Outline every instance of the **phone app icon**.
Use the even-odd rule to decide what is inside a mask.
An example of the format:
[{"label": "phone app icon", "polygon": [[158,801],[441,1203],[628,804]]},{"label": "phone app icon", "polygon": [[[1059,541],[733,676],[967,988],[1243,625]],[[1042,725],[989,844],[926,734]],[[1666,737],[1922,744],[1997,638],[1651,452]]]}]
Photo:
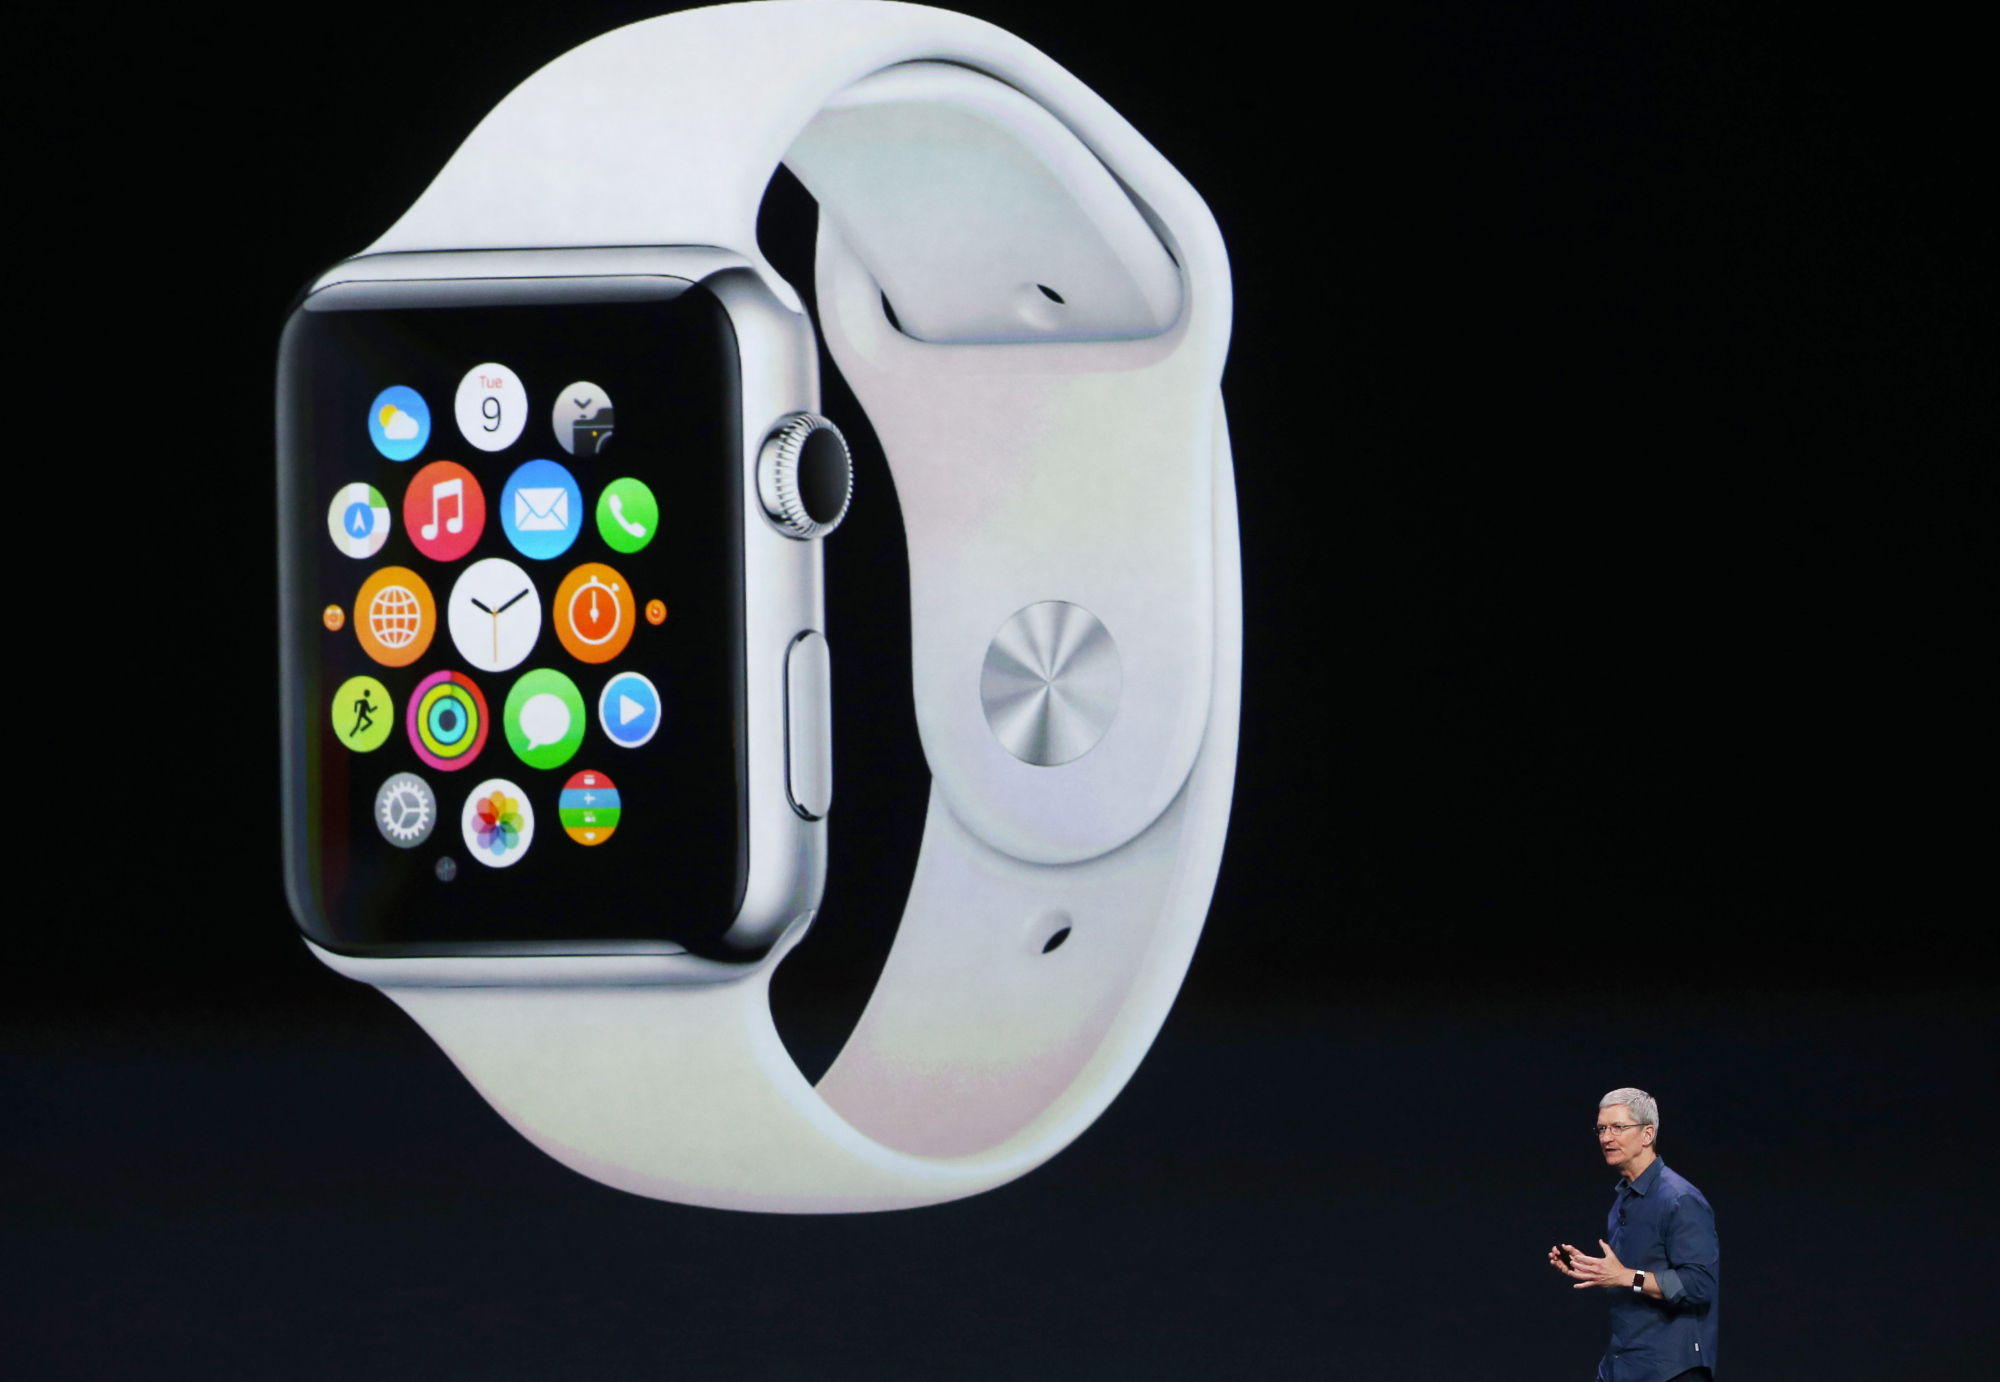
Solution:
[{"label": "phone app icon", "polygon": [[618,826],[621,814],[621,796],[608,776],[600,772],[588,770],[575,773],[565,784],[559,796],[559,817],[564,830],[575,841],[586,846],[595,846],[609,839]]},{"label": "phone app icon", "polygon": [[608,545],[620,553],[630,554],[640,551],[652,541],[658,526],[658,504],[650,488],[641,481],[633,478],[621,478],[610,482],[600,497],[596,511],[596,520],[600,533]]},{"label": "phone app icon", "polygon": [[403,499],[403,519],[412,541],[422,554],[441,563],[456,560],[470,551],[482,535],[487,512],[482,488],[470,471],[456,462],[442,460],[429,463],[414,475]]},{"label": "phone app icon", "polygon": [[430,835],[437,821],[438,811],[436,797],[424,779],[412,773],[402,772],[387,779],[378,791],[375,801],[374,818],[380,833],[393,846],[407,850],[421,845]]},{"label": "phone app icon", "polygon": [[416,391],[398,384],[385,389],[376,396],[369,410],[368,429],[371,441],[380,454],[393,461],[408,461],[419,454],[427,442],[431,431],[431,419],[427,404]]},{"label": "phone app icon", "polygon": [[600,563],[586,563],[572,570],[558,586],[551,613],[559,639],[570,653],[584,663],[604,663],[618,656],[629,643],[636,621],[636,605],[627,583],[615,569]]},{"label": "phone app icon", "polygon": [[373,752],[390,738],[394,722],[393,699],[383,683],[371,676],[362,675],[349,678],[336,690],[331,707],[331,721],[336,734],[344,746],[356,752]]},{"label": "phone app icon", "polygon": [[517,785],[504,779],[490,779],[476,786],[467,799],[461,819],[462,834],[468,850],[481,864],[496,868],[510,867],[524,857],[533,840],[535,827],[534,812],[526,793]]},{"label": "phone app icon", "polygon": [[425,654],[435,633],[437,618],[432,592],[419,575],[408,568],[393,566],[380,569],[366,577],[356,598],[353,623],[360,644],[369,657],[382,665],[401,667],[414,662]]},{"label": "phone app icon", "polygon": [[489,712],[483,696],[476,684],[460,672],[440,671],[422,680],[411,694],[406,719],[408,736],[419,757],[427,764],[444,771],[456,771],[470,765],[483,749],[488,733]]},{"label": "phone app icon", "polygon": [[518,376],[504,365],[488,362],[474,367],[460,381],[454,398],[454,416],[460,431],[467,441],[482,451],[497,452],[513,444],[520,436],[527,420],[526,392]]},{"label": "phone app icon", "polygon": [[390,532],[391,516],[387,501],[379,490],[362,483],[354,483],[342,487],[334,496],[328,510],[328,528],[335,546],[346,555],[359,559],[372,557],[381,550]]},{"label": "phone app icon", "polygon": [[600,694],[599,711],[600,724],[608,738],[620,747],[637,748],[648,742],[657,733],[662,719],[660,698],[656,687],[648,678],[636,672],[625,672],[613,677]]},{"label": "phone app icon", "polygon": [[454,644],[461,656],[477,669],[489,672],[507,671],[527,659],[538,639],[543,609],[533,581],[519,565],[502,558],[486,558],[472,564],[457,578],[447,603],[446,621]]},{"label": "phone app icon", "polygon": [[550,560],[566,552],[578,536],[583,504],[580,489],[570,472],[557,462],[537,458],[522,465],[507,479],[501,495],[501,526],[511,544],[529,559]]},{"label": "phone app icon", "polygon": [[551,669],[536,669],[521,676],[510,690],[503,713],[503,726],[511,748],[522,761],[532,768],[553,769],[569,761],[581,745],[587,722],[587,707],[575,683],[562,672]]},{"label": "phone app icon", "polygon": [[552,426],[558,441],[570,455],[593,456],[603,452],[611,439],[613,430],[613,406],[606,392],[588,381],[571,384],[558,394],[552,412]]}]

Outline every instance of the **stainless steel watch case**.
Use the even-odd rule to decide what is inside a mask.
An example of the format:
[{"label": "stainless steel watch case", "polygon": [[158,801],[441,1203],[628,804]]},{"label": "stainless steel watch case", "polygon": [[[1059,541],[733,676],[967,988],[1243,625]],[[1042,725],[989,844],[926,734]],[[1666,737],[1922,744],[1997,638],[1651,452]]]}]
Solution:
[{"label": "stainless steel watch case", "polygon": [[786,536],[765,520],[757,485],[758,452],[779,420],[820,406],[815,331],[793,291],[736,252],[710,247],[620,247],[541,250],[447,251],[369,255],[343,261],[319,277],[303,295],[301,310],[332,306],[328,293],[347,309],[453,304],[511,305],[662,297],[701,284],[722,302],[736,335],[741,369],[745,678],[748,877],[742,906],[722,942],[741,962],[698,957],[668,943],[579,946],[558,942],[532,953],[391,957],[350,957],[305,941],[327,966],[351,978],[387,987],[697,984],[733,980],[774,959],[803,933],[819,904],[826,875],[826,822],[802,817],[791,803],[787,774],[786,661],[800,634],[824,629],[823,570],[819,543]]}]

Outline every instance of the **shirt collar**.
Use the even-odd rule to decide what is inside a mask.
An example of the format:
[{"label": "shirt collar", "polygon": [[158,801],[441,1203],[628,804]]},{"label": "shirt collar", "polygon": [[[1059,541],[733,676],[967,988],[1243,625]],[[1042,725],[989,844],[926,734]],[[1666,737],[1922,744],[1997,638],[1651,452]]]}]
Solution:
[{"label": "shirt collar", "polygon": [[1648,1194],[1664,1165],[1663,1159],[1656,1154],[1654,1160],[1638,1177],[1628,1182],[1621,1176],[1613,1189],[1642,1196]]}]

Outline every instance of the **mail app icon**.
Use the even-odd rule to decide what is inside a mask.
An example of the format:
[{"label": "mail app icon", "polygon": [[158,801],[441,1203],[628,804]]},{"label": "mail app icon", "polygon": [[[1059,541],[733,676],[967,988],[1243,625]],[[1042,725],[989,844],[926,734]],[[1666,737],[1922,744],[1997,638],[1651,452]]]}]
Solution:
[{"label": "mail app icon", "polygon": [[521,532],[566,532],[570,526],[569,497],[566,488],[521,488],[515,492],[514,527]]}]

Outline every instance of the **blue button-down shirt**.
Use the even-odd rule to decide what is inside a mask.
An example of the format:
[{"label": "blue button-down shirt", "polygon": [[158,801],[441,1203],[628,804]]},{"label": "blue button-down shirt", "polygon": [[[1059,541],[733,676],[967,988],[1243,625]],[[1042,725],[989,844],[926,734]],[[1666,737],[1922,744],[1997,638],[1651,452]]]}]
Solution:
[{"label": "blue button-down shirt", "polygon": [[1605,1235],[1618,1259],[1628,1270],[1653,1272],[1664,1297],[1658,1301],[1625,1288],[1611,1290],[1612,1339],[1597,1373],[1602,1382],[1663,1382],[1697,1366],[1716,1370],[1719,1266],[1719,1246],[1712,1208],[1698,1189],[1657,1159],[1633,1181],[1619,1180]]}]

